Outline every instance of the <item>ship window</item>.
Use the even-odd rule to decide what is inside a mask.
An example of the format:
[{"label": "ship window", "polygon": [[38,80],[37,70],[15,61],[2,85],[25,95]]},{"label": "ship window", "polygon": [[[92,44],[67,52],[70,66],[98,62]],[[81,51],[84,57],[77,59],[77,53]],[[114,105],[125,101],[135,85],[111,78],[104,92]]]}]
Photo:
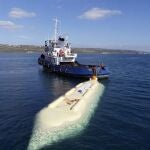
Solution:
[{"label": "ship window", "polygon": [[73,60],[70,58],[64,58],[67,60]]},{"label": "ship window", "polygon": [[60,48],[59,44],[58,46],[57,44],[56,48]]}]

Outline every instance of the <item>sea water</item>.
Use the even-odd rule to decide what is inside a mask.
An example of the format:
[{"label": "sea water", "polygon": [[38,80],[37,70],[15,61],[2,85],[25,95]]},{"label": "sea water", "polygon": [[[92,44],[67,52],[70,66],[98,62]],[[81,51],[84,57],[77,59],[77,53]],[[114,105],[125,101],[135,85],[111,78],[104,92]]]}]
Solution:
[{"label": "sea water", "polygon": [[[150,96],[150,55],[96,55],[92,54],[88,55],[79,55],[78,60],[83,63],[88,64],[99,64],[101,61],[107,65],[111,73],[108,80],[99,81],[105,86],[105,90],[95,109],[93,114],[85,127],[79,126],[82,132],[74,136],[60,140],[44,147],[43,149],[71,150],[88,150],[86,149],[95,150],[107,150],[109,149],[114,150],[118,149],[125,150],[141,149],[148,150],[150,149]],[[83,79],[69,78],[47,73],[37,64],[37,59],[40,54],[36,53],[29,54],[23,53],[0,53],[0,149],[5,150],[26,150],[30,141],[34,127],[36,115],[43,108],[73,87],[84,80]]]}]

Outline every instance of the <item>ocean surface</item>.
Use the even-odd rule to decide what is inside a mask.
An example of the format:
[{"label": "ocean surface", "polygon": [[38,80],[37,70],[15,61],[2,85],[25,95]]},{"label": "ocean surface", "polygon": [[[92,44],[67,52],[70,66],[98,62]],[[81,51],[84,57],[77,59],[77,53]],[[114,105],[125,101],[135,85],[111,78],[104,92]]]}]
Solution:
[{"label": "ocean surface", "polygon": [[[103,61],[109,68],[111,74],[109,79],[100,81],[105,86],[105,90],[91,119],[86,127],[80,134],[65,139],[44,148],[44,150],[120,150],[150,150],[150,55],[99,55],[95,54],[85,55],[78,55],[78,60],[83,63],[88,64],[98,64]],[[35,115],[44,107],[74,86],[84,79],[72,78],[64,77],[46,72],[37,64],[37,60],[39,53],[1,53],[0,54],[0,150],[26,150],[31,136],[34,124]]]}]

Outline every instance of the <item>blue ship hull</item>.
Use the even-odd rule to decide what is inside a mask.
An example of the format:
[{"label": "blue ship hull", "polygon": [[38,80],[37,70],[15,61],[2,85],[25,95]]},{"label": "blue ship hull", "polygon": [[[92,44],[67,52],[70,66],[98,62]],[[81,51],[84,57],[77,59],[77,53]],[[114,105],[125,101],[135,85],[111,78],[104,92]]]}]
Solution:
[{"label": "blue ship hull", "polygon": [[[99,78],[108,78],[109,76],[109,72],[107,67],[103,66],[104,67],[100,66],[84,65],[77,63],[73,65],[74,64],[70,64],[56,65],[52,64],[44,59],[40,58],[38,59],[38,63],[44,67],[45,68],[52,72],[63,75],[75,77],[81,77],[88,78],[92,76],[94,74]],[[94,66],[94,71],[93,69]]]}]

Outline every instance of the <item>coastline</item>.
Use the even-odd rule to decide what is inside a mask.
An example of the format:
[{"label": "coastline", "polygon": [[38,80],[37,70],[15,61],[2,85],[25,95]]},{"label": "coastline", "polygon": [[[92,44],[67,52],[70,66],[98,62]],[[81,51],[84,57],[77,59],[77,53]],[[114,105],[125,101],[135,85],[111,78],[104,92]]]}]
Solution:
[{"label": "coastline", "polygon": [[[72,51],[76,53],[83,54],[93,54],[91,53],[98,54],[148,54],[148,52],[133,50],[125,50],[115,49],[111,49],[95,48],[72,48]],[[12,45],[4,44],[0,44],[0,52],[28,52],[26,53],[34,52],[41,52],[44,48],[44,46],[28,45]]]}]

